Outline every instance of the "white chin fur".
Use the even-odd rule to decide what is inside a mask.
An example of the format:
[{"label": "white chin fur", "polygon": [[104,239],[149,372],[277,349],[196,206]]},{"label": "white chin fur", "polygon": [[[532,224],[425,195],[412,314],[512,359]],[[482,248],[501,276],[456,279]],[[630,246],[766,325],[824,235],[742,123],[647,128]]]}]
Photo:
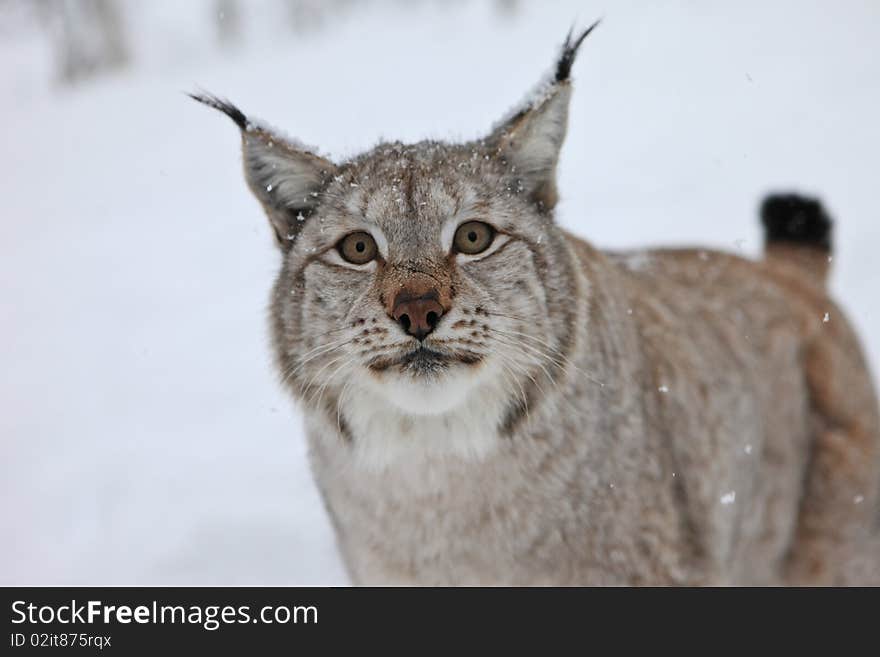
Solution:
[{"label": "white chin fur", "polygon": [[380,469],[396,465],[405,467],[450,456],[472,460],[482,460],[499,445],[498,428],[507,406],[508,394],[490,368],[484,365],[476,371],[453,371],[432,381],[418,381],[404,377],[385,376],[381,382],[369,374],[349,391],[344,414],[353,434],[357,461],[363,468]]},{"label": "white chin fur", "polygon": [[472,389],[479,383],[480,377],[477,373],[461,367],[457,367],[452,371],[430,378],[403,376],[385,373],[382,381],[371,380],[373,390],[381,396],[393,406],[405,413],[415,415],[441,415],[463,405]]}]

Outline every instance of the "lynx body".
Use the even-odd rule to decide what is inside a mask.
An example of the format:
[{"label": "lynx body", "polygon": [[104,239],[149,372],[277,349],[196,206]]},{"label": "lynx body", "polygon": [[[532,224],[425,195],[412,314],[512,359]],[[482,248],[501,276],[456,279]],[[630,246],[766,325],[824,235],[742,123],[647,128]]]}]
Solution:
[{"label": "lynx body", "polygon": [[227,113],[242,129],[246,179],[268,213],[284,258],[271,305],[274,347],[282,380],[304,409],[313,470],[353,582],[360,584],[615,585],[638,584],[880,584],[880,424],[875,393],[857,339],[823,285],[830,255],[830,222],[818,203],[795,197],[773,197],[763,206],[768,250],[760,262],[707,250],[658,250],[619,254],[599,251],[554,223],[555,169],[567,122],[571,63],[586,31],[577,41],[567,40],[553,76],[523,109],[501,123],[486,139],[469,143],[384,143],[352,161],[336,164],[254,123],[231,104],[206,95],[196,98]]}]

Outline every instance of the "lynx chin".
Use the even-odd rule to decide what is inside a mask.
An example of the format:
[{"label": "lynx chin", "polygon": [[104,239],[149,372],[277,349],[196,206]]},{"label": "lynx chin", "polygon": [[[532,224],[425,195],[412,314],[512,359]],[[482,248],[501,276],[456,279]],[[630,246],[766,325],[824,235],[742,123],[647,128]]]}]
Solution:
[{"label": "lynx chin", "polygon": [[876,396],[857,338],[824,286],[831,255],[831,221],[818,201],[790,194],[769,196],[760,209],[766,236],[765,255],[756,261],[705,249],[665,249],[615,253],[599,250],[555,223],[556,169],[567,126],[572,66],[578,48],[595,25],[575,38],[570,34],[550,75],[523,106],[473,143],[384,143],[346,162],[333,161],[253,120],[227,101],[203,93],[192,97],[228,115],[241,130],[245,179],[270,219],[282,260],[271,303],[271,324],[280,379],[303,409],[314,473],[351,578],[357,584],[585,585],[880,584],[880,428]]}]

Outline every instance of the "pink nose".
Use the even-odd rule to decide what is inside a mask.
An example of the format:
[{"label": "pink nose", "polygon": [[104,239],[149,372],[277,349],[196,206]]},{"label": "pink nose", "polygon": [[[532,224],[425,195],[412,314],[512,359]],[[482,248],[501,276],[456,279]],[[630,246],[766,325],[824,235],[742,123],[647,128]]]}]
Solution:
[{"label": "pink nose", "polygon": [[422,340],[434,330],[444,312],[443,306],[439,303],[437,291],[432,291],[419,296],[414,296],[404,289],[396,297],[393,305],[392,316],[408,334]]}]

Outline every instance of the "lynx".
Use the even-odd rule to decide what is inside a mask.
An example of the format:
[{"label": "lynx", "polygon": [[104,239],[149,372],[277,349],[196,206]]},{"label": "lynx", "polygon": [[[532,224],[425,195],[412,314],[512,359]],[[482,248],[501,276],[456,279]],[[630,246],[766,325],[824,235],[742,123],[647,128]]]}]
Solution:
[{"label": "lynx", "polygon": [[571,67],[579,47],[594,25],[575,38],[569,33],[552,73],[523,107],[500,122],[485,138],[467,143],[384,143],[339,164],[247,117],[227,101],[203,93],[192,97],[227,114],[241,130],[245,180],[269,217],[283,260],[271,300],[271,326],[280,377],[304,413],[312,470],[335,530],[341,554],[354,583],[388,585],[828,585],[880,583],[880,430],[876,394],[856,336],[824,287],[831,256],[831,220],[818,201],[794,195],[771,195],[761,207],[767,246],[760,261],[705,249],[668,249],[613,253],[597,249],[555,223],[556,168],[567,125]]}]

